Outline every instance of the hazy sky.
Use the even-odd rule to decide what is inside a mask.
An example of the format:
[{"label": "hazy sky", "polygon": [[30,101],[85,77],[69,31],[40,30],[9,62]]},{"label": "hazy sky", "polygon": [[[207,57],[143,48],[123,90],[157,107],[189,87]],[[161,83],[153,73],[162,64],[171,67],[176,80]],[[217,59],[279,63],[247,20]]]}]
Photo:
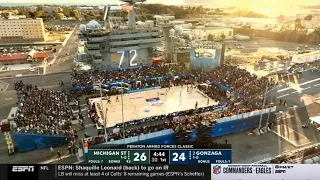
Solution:
[{"label": "hazy sky", "polygon": [[[300,5],[307,4],[305,5],[314,4],[320,4],[320,0],[264,0],[231,0],[202,0],[204,1],[198,0],[147,0],[147,2],[153,3],[155,2],[169,4],[182,4],[183,2],[188,3],[207,3],[225,6],[232,6],[253,7],[262,7],[273,6],[278,7],[283,6],[281,7],[296,5]],[[89,2],[96,3],[106,4],[107,3],[117,3],[120,1],[116,0],[90,0],[92,1],[84,0],[67,0],[69,1],[61,0],[49,0],[51,1],[41,0],[2,0],[3,2],[22,3],[20,2],[31,3],[61,3],[65,2],[72,3],[82,3],[84,4]]]},{"label": "hazy sky", "polygon": [[[273,5],[275,5],[275,7],[280,6],[286,6],[310,4],[320,4],[319,0],[207,0],[203,0],[204,3],[209,3],[211,2],[215,4],[221,4],[235,6],[239,6],[237,5],[244,6],[258,6],[263,7]],[[201,2],[201,0],[183,0],[183,2],[188,3],[194,3]]]}]

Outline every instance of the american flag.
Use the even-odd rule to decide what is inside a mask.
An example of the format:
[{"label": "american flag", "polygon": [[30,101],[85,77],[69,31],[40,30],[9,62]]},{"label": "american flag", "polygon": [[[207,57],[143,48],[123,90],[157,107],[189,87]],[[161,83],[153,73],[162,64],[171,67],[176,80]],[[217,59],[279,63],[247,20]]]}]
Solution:
[{"label": "american flag", "polygon": [[122,5],[122,10],[128,12],[132,10],[133,10],[133,3],[130,3],[128,2]]}]

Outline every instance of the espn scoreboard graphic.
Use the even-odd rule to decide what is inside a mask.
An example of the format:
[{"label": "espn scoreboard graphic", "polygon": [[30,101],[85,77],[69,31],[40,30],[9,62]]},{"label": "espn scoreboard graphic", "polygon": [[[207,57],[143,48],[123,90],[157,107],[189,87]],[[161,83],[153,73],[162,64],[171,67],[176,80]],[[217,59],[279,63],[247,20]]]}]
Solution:
[{"label": "espn scoreboard graphic", "polygon": [[88,163],[93,164],[146,164],[144,165],[153,164],[214,164],[229,164],[233,161],[231,158],[232,154],[231,150],[221,150],[203,149],[199,150],[195,149],[170,149],[166,150],[152,149],[113,149],[109,150],[99,149],[89,149],[86,157]]}]

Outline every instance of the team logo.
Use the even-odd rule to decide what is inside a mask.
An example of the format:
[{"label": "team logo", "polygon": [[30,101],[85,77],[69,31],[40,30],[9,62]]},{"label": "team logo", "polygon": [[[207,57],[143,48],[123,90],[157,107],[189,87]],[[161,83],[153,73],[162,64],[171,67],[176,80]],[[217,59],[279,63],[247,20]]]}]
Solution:
[{"label": "team logo", "polygon": [[217,165],[213,166],[213,170],[212,168],[213,174],[220,174],[221,172],[221,167],[222,166]]},{"label": "team logo", "polygon": [[163,102],[159,99],[161,98],[158,97],[154,98],[146,99],[146,101],[150,104],[148,105],[155,106],[159,106],[163,105]]}]

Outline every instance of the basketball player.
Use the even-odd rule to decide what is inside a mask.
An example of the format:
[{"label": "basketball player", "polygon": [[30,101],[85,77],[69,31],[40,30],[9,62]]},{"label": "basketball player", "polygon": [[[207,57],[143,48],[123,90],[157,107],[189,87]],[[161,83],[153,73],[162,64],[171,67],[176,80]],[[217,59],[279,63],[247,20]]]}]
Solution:
[{"label": "basketball player", "polygon": [[120,97],[116,96],[116,102],[119,102],[119,98]]}]

